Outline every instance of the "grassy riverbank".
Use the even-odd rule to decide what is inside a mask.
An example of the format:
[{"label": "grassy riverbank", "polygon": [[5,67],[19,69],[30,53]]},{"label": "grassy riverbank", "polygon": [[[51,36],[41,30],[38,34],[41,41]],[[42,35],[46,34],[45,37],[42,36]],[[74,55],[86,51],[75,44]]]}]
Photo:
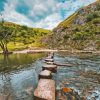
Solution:
[{"label": "grassy riverbank", "polygon": [[[46,46],[45,45],[45,43],[42,43],[42,38],[44,38],[48,36],[50,32],[50,30],[39,28],[31,28],[23,25],[23,26],[13,23],[9,22],[4,22],[2,26],[2,23],[0,22],[1,31],[0,32],[0,45],[3,45],[1,44],[3,40],[4,42],[5,40],[4,41],[5,37],[3,39],[2,36],[2,32],[8,34],[7,32],[9,31],[11,33],[10,36],[7,36],[7,41],[6,39],[7,43],[7,46],[9,51],[23,50],[24,49],[31,48],[40,47],[38,48]],[[1,52],[1,47],[0,50]]]}]

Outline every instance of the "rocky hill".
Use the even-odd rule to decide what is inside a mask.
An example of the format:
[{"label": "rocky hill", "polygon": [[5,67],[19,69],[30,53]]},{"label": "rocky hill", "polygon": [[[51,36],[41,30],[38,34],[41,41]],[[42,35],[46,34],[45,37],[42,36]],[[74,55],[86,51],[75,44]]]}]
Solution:
[{"label": "rocky hill", "polygon": [[97,1],[89,5],[82,8],[77,11],[72,15],[62,22],[55,28],[53,29],[52,33],[49,37],[48,44],[50,45],[48,46],[52,48],[65,49],[70,49],[87,50],[100,50],[100,0],[97,0]]}]

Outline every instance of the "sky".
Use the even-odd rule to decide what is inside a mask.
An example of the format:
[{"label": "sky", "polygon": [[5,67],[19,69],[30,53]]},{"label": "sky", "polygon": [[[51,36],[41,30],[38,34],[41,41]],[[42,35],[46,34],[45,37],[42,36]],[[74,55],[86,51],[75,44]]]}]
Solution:
[{"label": "sky", "polygon": [[30,27],[43,28],[48,29],[52,29],[58,25],[58,23],[59,23],[75,12],[77,10],[82,7],[87,5],[97,0],[0,0],[0,14],[1,12],[5,20],[6,21],[13,22],[18,24],[25,25]]}]

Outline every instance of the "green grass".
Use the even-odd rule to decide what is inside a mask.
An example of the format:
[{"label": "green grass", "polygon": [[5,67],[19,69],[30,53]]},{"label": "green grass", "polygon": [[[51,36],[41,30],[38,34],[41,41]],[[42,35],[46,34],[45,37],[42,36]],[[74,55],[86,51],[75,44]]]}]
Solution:
[{"label": "green grass", "polygon": [[[4,22],[4,26],[6,26],[8,30],[11,30],[12,34],[11,38],[7,41],[9,41],[8,46],[8,50],[10,51],[21,50],[26,49],[32,47],[30,48],[34,48],[37,47],[35,48],[45,47],[45,43],[44,45],[41,40],[43,37],[45,40],[46,36],[47,38],[48,36],[51,32],[50,30],[39,28],[31,28],[26,26],[22,26],[14,23],[8,22]],[[0,51],[2,50],[0,47]],[[1,22],[0,25],[2,25]]]},{"label": "green grass", "polygon": [[57,26],[58,28],[61,27],[65,27],[69,26],[72,22],[77,16],[77,12],[76,12],[70,16],[65,20],[62,22]]}]

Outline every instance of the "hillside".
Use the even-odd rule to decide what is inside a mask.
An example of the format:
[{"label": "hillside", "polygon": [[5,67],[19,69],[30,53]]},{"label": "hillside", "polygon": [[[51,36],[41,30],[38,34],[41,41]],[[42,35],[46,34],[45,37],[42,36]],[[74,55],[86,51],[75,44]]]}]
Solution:
[{"label": "hillside", "polygon": [[[72,15],[59,24],[57,27],[53,29],[52,33],[53,34],[49,36],[48,43],[50,44],[49,47],[51,47],[61,49],[70,49],[87,50],[100,50],[100,0],[97,0],[97,1],[87,6],[82,8],[77,11]],[[52,44],[51,42],[52,40]]]},{"label": "hillside", "polygon": [[[28,48],[45,47],[45,43],[44,45],[41,41],[41,38],[45,38],[43,37],[48,36],[48,32],[49,34],[50,30],[48,30],[40,28],[30,28],[26,26],[22,26],[14,23],[9,22],[5,22],[4,25],[8,30],[9,32],[11,30],[12,31],[12,35],[9,37],[11,37],[9,41],[8,42],[8,49],[11,51],[15,50],[19,50]],[[1,26],[1,22],[0,24]]]}]

